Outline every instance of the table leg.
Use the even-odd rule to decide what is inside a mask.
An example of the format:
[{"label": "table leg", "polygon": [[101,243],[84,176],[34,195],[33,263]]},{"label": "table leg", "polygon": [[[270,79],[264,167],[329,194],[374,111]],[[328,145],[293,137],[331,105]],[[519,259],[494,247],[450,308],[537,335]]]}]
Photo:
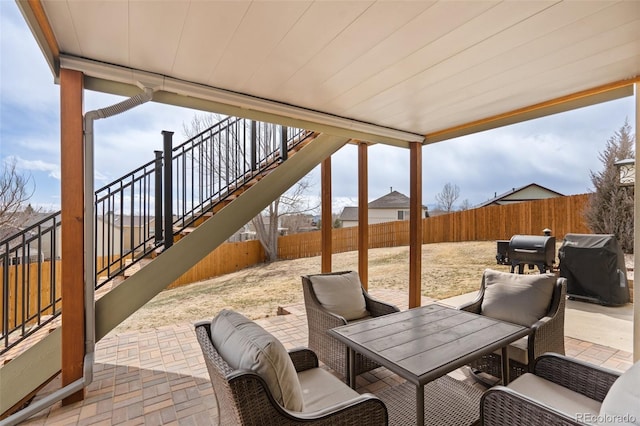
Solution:
[{"label": "table leg", "polygon": [[509,364],[508,349],[508,345],[502,348],[501,359],[502,380],[502,384],[505,386],[509,384],[510,380],[510,376],[509,378],[510,372]]},{"label": "table leg", "polygon": [[416,387],[416,426],[424,426],[424,386],[418,385]]},{"label": "table leg", "polygon": [[355,390],[356,388],[356,381],[355,362],[356,354],[354,350],[350,348],[349,347],[348,354],[348,365],[349,375],[348,379],[350,387]]}]

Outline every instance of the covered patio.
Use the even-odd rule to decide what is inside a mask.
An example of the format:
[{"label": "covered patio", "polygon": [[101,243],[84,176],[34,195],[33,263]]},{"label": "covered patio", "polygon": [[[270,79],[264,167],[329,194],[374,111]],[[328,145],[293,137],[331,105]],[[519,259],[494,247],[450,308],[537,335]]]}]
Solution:
[{"label": "covered patio", "polygon": [[[627,1],[561,2],[311,2],[210,2],[188,1],[150,2],[88,2],[41,0],[16,1],[60,87],[61,135],[62,293],[65,300],[61,326],[32,349],[30,358],[18,357],[0,369],[0,400],[3,412],[27,396],[50,377],[61,371],[61,390],[55,395],[66,407],[49,410],[53,423],[111,421],[111,416],[136,422],[176,422],[180,414],[194,424],[216,412],[190,324],[128,336],[110,336],[111,330],[175,280],[317,165],[322,164],[322,222],[331,223],[331,155],[347,143],[358,144],[359,273],[364,289],[368,286],[367,151],[369,144],[385,144],[409,150],[410,197],[408,294],[392,296],[400,307],[411,308],[423,305],[421,275],[422,152],[425,145],[622,97],[634,96],[639,106],[640,60],[640,3]],[[173,246],[173,240],[157,241],[159,257],[96,301],[93,148],[102,141],[93,130],[93,120],[106,118],[151,101],[303,129],[313,138],[289,159],[284,129],[278,166],[219,209],[211,209],[212,216]],[[636,291],[632,355],[576,340],[566,343],[575,355],[623,370],[632,359],[640,360],[640,297]],[[302,311],[260,322],[290,347],[306,344]],[[123,103],[93,111],[84,112],[83,91],[92,90],[128,97]],[[323,227],[321,272],[331,272],[331,227]],[[393,383],[395,378],[384,373],[359,386],[375,390]],[[164,235],[173,234],[171,210],[165,217]],[[640,223],[640,201],[636,196],[635,220]],[[179,348],[161,344],[166,341],[180,341]],[[638,129],[640,111],[637,105],[635,120]],[[636,250],[636,263],[640,264],[640,251]]]},{"label": "covered patio", "polygon": [[[29,425],[112,424],[144,424],[225,425],[224,419],[219,419],[216,402],[201,351],[195,336],[193,324],[187,323],[120,334],[110,334],[99,342],[96,349],[95,380],[86,390],[85,400],[65,407],[54,406],[24,422]],[[632,365],[631,351],[605,345],[631,346],[630,335],[622,342],[616,340],[596,342],[585,340],[578,329],[585,328],[596,336],[605,335],[610,328],[631,327],[630,308],[609,308],[596,305],[586,307],[591,313],[584,314],[585,303],[570,301],[567,310],[567,334],[565,341],[567,355],[588,362],[622,372]],[[289,349],[308,345],[305,307],[301,304],[282,307],[288,314],[269,317],[255,321],[279,339]],[[393,373],[382,367],[357,377],[357,391],[377,394],[404,381]],[[400,292],[387,290],[371,290],[372,295],[395,304],[402,309],[406,309],[406,295]],[[475,383],[465,367],[454,372],[450,376],[471,384]],[[441,301],[455,306],[471,298],[473,293]],[[55,382],[40,393],[36,399],[44,397],[60,384]],[[431,302],[423,298],[423,305]],[[620,323],[615,316],[623,318]]]}]

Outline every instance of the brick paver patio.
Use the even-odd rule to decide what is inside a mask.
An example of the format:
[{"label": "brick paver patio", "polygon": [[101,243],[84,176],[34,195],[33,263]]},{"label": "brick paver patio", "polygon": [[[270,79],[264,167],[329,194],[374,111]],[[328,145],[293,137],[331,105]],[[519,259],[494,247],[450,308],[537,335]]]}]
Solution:
[{"label": "brick paver patio", "polygon": [[[192,324],[187,323],[119,335],[110,334],[97,344],[93,381],[86,389],[84,401],[63,407],[59,403],[33,417],[24,424],[30,425],[107,425],[116,424],[137,425],[141,424],[158,425],[224,425],[224,421],[219,422],[215,398]],[[307,345],[306,317],[303,304],[284,308],[289,314],[269,317],[255,321],[283,342],[285,348],[290,348]],[[565,337],[567,355],[617,370],[623,371],[632,365],[632,354],[593,343]],[[369,373],[358,376],[358,392],[375,392],[399,383],[403,380],[382,367]],[[402,309],[406,309],[406,294],[387,291],[371,291],[374,296],[398,305]],[[59,381],[55,380],[36,397],[42,397],[60,386]],[[462,369],[453,373],[456,378],[470,380]]]}]

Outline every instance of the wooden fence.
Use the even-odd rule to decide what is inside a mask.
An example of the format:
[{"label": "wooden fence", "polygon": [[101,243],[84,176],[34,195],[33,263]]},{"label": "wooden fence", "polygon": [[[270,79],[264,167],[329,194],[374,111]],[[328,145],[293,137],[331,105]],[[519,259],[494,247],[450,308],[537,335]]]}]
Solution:
[{"label": "wooden fence", "polygon": [[[583,212],[590,196],[586,194],[500,206],[491,206],[423,219],[423,243],[452,242],[508,239],[515,234],[541,235],[544,228],[550,228],[559,242],[568,233],[590,233],[583,219]],[[258,240],[235,243],[224,243],[168,287],[172,288],[236,271],[265,261],[265,254]],[[320,231],[279,237],[279,252],[280,259],[294,259],[321,255],[321,240]],[[409,221],[397,221],[369,225],[369,248],[404,246],[409,245]],[[32,314],[37,311],[37,284],[31,284],[28,293],[28,302],[24,303],[20,295],[16,302],[14,291],[9,291],[9,313],[11,318],[21,318],[23,309]],[[357,250],[358,227],[333,229],[333,253]],[[42,265],[44,300],[48,300],[52,297],[50,289],[51,275],[49,261]],[[21,281],[22,267],[10,267],[9,282]],[[56,295],[60,294],[59,262],[56,263]],[[37,277],[37,264],[32,264],[26,269],[32,277]],[[0,303],[0,318],[2,314],[2,303]],[[48,314],[48,310],[41,313]]]},{"label": "wooden fence", "polygon": [[[32,325],[38,321],[38,310],[41,316],[53,315],[53,305],[56,311],[60,311],[63,304],[58,300],[61,296],[61,261],[47,261],[40,263],[23,264],[6,266],[7,271],[0,266],[0,277],[3,277],[3,290],[0,296],[0,330],[5,330],[5,296],[8,312],[6,328],[10,330],[20,324]],[[31,321],[25,321],[31,317]]]},{"label": "wooden fence", "polygon": [[[422,243],[478,241],[509,239],[516,234],[542,235],[542,229],[549,228],[560,242],[566,233],[591,233],[584,220],[583,213],[589,198],[588,194],[554,198],[544,200],[498,206],[491,206],[437,216],[423,219]],[[320,231],[279,237],[279,258],[284,259],[293,259],[321,255]],[[404,246],[409,245],[409,225],[408,220],[369,225],[369,248]],[[333,253],[357,250],[358,227],[334,229],[332,233]]]}]

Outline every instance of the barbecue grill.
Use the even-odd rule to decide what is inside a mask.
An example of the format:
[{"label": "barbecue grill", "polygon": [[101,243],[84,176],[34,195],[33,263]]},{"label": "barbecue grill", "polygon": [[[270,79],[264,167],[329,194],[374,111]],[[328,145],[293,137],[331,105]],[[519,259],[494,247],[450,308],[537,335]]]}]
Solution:
[{"label": "barbecue grill", "polygon": [[555,237],[547,235],[543,236],[529,235],[513,235],[509,242],[508,253],[508,258],[511,263],[511,272],[513,273],[517,265],[519,274],[523,274],[525,264],[531,269],[537,266],[541,273],[552,272],[555,261]]}]

